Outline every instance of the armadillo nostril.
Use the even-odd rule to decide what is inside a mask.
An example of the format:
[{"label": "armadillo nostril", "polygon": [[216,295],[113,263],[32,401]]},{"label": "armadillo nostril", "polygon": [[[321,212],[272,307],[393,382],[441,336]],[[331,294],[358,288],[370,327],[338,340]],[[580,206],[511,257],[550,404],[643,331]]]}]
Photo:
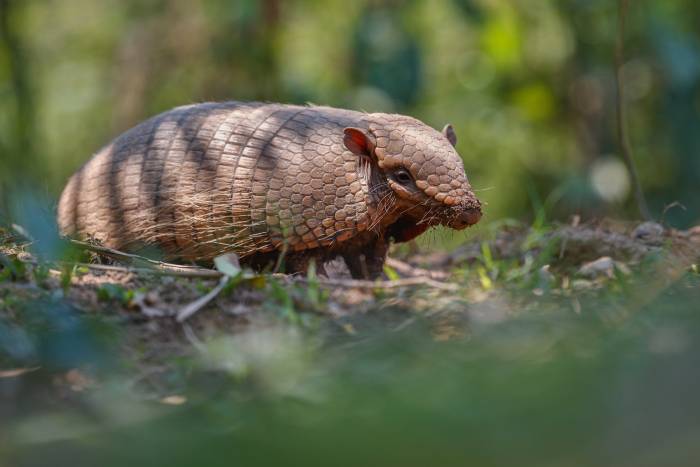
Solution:
[{"label": "armadillo nostril", "polygon": [[459,213],[452,221],[450,224],[450,227],[460,230],[475,224],[479,222],[482,216],[481,208],[470,208],[462,210]]},{"label": "armadillo nostril", "polygon": [[463,221],[468,225],[473,225],[479,222],[482,216],[481,209],[477,208],[473,209],[470,209],[463,212],[462,217]]}]

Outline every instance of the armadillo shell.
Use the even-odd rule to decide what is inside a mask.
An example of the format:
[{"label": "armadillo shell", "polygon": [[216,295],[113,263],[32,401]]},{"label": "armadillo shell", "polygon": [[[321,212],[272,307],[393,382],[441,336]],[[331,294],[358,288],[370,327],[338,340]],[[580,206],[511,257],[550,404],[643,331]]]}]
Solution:
[{"label": "armadillo shell", "polygon": [[227,102],[202,104],[180,107],[154,117],[125,132],[96,154],[71,177],[59,200],[58,219],[61,232],[66,235],[95,239],[106,246],[119,249],[132,249],[146,245],[158,248],[166,258],[176,257],[193,260],[207,260],[225,252],[236,252],[240,257],[287,248],[291,251],[333,246],[364,230],[368,224],[367,185],[357,174],[357,157],[345,148],[342,138],[344,127],[367,127],[363,113],[333,108],[292,106],[276,104]]}]

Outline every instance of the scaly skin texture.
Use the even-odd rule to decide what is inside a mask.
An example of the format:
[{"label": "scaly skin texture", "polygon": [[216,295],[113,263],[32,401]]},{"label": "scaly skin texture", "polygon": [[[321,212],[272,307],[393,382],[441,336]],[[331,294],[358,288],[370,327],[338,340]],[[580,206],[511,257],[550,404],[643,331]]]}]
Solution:
[{"label": "scaly skin texture", "polygon": [[481,215],[480,204],[474,195],[464,171],[462,160],[453,148],[454,134],[449,126],[441,133],[412,118],[398,115],[364,113],[334,108],[258,103],[225,102],[183,106],[151,118],[119,136],[99,152],[71,177],[61,196],[58,208],[58,224],[63,235],[92,239],[113,249],[134,250],[147,246],[159,248],[165,258],[207,262],[226,252],[238,253],[242,263],[261,268],[273,263],[283,254],[287,272],[305,272],[311,258],[321,263],[342,255],[354,277],[375,277],[381,274],[390,238],[398,242],[411,240],[431,226],[441,224],[460,229],[478,222]]}]

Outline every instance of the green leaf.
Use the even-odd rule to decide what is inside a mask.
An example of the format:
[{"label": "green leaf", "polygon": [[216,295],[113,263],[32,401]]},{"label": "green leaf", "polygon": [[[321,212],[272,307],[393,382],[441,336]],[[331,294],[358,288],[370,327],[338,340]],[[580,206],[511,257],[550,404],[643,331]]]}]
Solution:
[{"label": "green leaf", "polygon": [[118,284],[107,283],[100,286],[97,290],[97,298],[101,301],[116,301],[127,306],[134,296],[134,291],[129,290]]},{"label": "green leaf", "polygon": [[0,281],[8,280],[13,281],[25,280],[27,271],[25,263],[15,257],[9,257],[4,255],[0,255]]},{"label": "green leaf", "polygon": [[493,270],[495,267],[491,250],[488,242],[482,242],[481,246],[482,256],[483,262],[488,270]]},{"label": "green leaf", "polygon": [[60,280],[61,287],[64,291],[68,291],[70,287],[72,280],[74,274],[76,269],[72,264],[66,264],[62,266]]},{"label": "green leaf", "polygon": [[241,274],[242,270],[237,255],[233,253],[229,253],[215,258],[214,261],[216,269],[223,274],[229,277],[235,277]]},{"label": "green leaf", "polygon": [[396,270],[390,266],[386,265],[385,264],[383,270],[389,280],[396,280],[400,279],[400,277]]}]

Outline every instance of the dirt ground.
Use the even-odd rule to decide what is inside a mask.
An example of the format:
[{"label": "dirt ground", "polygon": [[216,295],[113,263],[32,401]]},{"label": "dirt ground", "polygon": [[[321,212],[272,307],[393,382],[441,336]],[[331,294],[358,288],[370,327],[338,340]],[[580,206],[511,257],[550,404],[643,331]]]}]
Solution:
[{"label": "dirt ground", "polygon": [[[436,340],[465,339],[481,324],[499,322],[531,310],[543,310],[551,303],[580,314],[582,299],[613,287],[640,285],[639,301],[655,296],[656,291],[688,271],[697,269],[700,258],[700,227],[681,232],[653,223],[629,223],[606,220],[581,224],[577,219],[569,224],[537,229],[513,222],[485,231],[451,252],[435,252],[413,247],[393,249],[384,280],[373,283],[354,281],[344,276],[296,278],[278,274],[258,275],[247,272],[216,278],[217,271],[210,271],[212,277],[183,277],[163,270],[92,255],[90,262],[40,261],[32,252],[32,245],[13,229],[2,230],[0,254],[0,318],[18,328],[32,326],[26,309],[58,304],[81,316],[88,316],[116,327],[120,351],[137,370],[136,383],[156,392],[168,392],[163,388],[174,363],[179,358],[206,351],[206,343],[219,336],[241,333],[251,328],[262,329],[284,322],[311,329],[326,340],[355,339],[378,327],[385,331],[401,330],[418,321],[428,323]],[[66,372],[63,378],[67,385],[81,384],[81,374]]]}]

